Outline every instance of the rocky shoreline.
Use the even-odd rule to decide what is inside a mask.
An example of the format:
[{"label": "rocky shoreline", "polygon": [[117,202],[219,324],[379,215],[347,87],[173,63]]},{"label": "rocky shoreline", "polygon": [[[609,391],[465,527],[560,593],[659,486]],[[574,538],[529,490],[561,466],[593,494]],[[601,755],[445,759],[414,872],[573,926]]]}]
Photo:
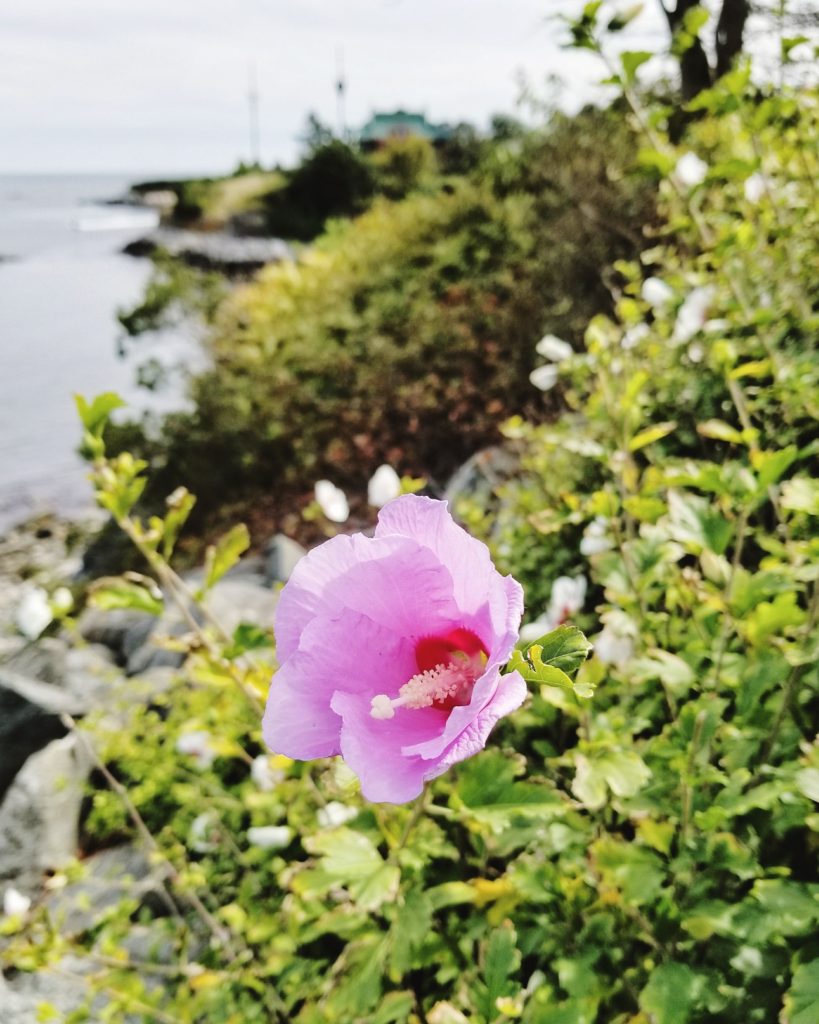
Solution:
[{"label": "rocky shoreline", "polygon": [[[134,959],[162,963],[163,937],[162,875],[145,850],[131,842],[82,857],[81,823],[90,785],[105,785],[82,734],[72,729],[72,723],[92,713],[125,730],[134,713],[177,684],[184,654],[165,648],[163,640],[188,629],[180,611],[170,604],[160,618],[138,611],[85,608],[76,616],[58,617],[32,636],[39,622],[21,617],[21,609],[30,595],[43,591],[53,600],[58,589],[79,595],[82,589],[82,549],[99,521],[92,518],[82,526],[44,516],[0,538],[0,922],[17,914],[27,915],[43,908],[64,935],[86,931],[102,910],[128,897],[146,910],[147,924],[134,925],[126,944]],[[207,594],[206,607],[231,632],[241,621],[271,628],[277,597],[277,584],[285,581],[305,550],[282,534],[272,537],[261,554],[246,557]],[[93,962],[69,958],[47,969],[30,973],[0,972],[0,1002],[3,1024],[35,1024],[41,1002],[51,1003],[62,1016],[80,1008],[87,996],[86,976],[94,970]],[[196,585],[200,572],[188,573],[187,582]]]},{"label": "rocky shoreline", "polygon": [[219,270],[228,274],[239,274],[250,273],[265,265],[293,259],[293,250],[284,240],[276,238],[241,236],[222,231],[196,231],[165,227],[160,228],[126,245],[123,250],[124,254],[140,257],[150,256],[160,250],[168,253],[189,265],[202,269]]}]

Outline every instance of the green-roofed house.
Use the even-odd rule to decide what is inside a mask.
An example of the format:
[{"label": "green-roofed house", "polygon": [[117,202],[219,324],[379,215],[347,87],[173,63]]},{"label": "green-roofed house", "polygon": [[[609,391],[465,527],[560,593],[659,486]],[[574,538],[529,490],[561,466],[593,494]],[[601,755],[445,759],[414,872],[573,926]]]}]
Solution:
[{"label": "green-roofed house", "polygon": [[391,113],[375,113],[359,132],[359,142],[363,150],[376,149],[394,139],[417,137],[426,139],[434,145],[440,144],[451,138],[452,128],[445,124],[436,124],[428,121],[424,114],[398,110]]}]

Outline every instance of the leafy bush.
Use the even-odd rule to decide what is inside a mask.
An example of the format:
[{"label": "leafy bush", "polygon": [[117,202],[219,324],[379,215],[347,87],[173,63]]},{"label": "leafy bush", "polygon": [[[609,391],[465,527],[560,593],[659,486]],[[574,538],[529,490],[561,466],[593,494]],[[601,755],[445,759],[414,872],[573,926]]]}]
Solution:
[{"label": "leafy bush", "polygon": [[328,219],[332,217],[351,217],[365,209],[376,190],[375,178],[370,164],[351,147],[338,140],[334,140],[313,150],[295,170],[288,173],[286,183],[268,194],[265,200],[265,209],[269,233],[288,239],[310,240],[321,233]]},{"label": "leafy bush", "polygon": [[437,172],[437,162],[435,152],[431,144],[426,139],[415,137],[391,139],[373,154],[370,159],[376,173],[379,185],[379,191],[390,198],[398,199],[429,182]]},{"label": "leafy bush", "polygon": [[[498,439],[499,424],[512,412],[540,418],[552,407],[529,383],[535,343],[544,331],[556,331],[580,344],[588,318],[611,307],[604,268],[619,257],[632,257],[641,247],[641,224],[653,214],[652,186],[642,176],[624,174],[635,144],[619,113],[588,112],[533,136],[524,147],[504,140],[471,181],[461,180],[435,195],[413,194],[398,203],[381,200],[354,222],[334,224],[296,264],[268,268],[222,303],[210,343],[214,368],[193,382],[194,416],[175,416],[167,422],[164,467],[155,484],[162,492],[182,481],[198,494],[203,514],[224,503],[225,494],[247,503],[265,495],[310,489],[315,478],[329,474],[358,491],[380,461],[400,462],[407,471],[442,479],[475,450]],[[544,181],[550,177],[561,184],[549,191]]]}]

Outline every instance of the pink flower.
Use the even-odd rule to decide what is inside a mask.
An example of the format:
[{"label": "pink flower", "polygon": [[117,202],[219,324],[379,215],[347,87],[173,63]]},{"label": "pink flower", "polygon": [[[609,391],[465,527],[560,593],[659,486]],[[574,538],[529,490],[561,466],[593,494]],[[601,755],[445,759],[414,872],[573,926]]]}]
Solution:
[{"label": "pink flower", "polygon": [[454,523],[444,502],[406,494],[383,507],[373,538],[360,535],[334,537],[301,560],[280,596],[275,627],[280,668],[273,678],[263,722],[264,740],[273,751],[303,760],[340,754],[360,779],[363,794],[371,801],[402,803],[418,797],[426,781],[482,749],[496,720],[520,706],[526,695],[525,683],[517,673],[500,674],[516,643],[523,606],[522,590],[514,578],[501,576],[493,566],[487,548]]}]

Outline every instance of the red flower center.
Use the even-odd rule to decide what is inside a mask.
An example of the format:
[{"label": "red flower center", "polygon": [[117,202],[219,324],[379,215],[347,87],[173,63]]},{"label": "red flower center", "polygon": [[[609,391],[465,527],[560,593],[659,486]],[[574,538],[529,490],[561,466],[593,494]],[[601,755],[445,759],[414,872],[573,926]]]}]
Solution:
[{"label": "red flower center", "polygon": [[470,630],[459,627],[442,636],[422,638],[416,645],[415,656],[419,671],[400,688],[398,697],[391,699],[385,693],[372,698],[371,716],[377,719],[391,719],[398,707],[413,709],[432,707],[447,711],[469,703],[474,683],[482,673],[489,653],[477,635]]}]

